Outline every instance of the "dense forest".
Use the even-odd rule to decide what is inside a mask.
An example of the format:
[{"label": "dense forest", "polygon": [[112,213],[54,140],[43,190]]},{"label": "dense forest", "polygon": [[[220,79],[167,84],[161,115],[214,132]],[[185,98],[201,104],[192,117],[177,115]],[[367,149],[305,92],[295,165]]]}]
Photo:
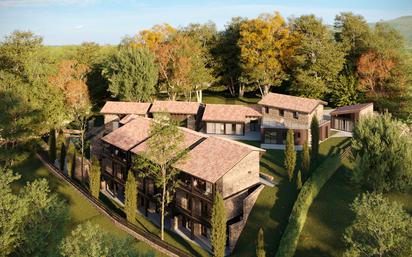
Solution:
[{"label": "dense forest", "polygon": [[384,23],[378,23],[371,27],[362,16],[346,13],[337,14],[333,28],[312,14],[286,20],[278,13],[261,15],[253,19],[235,17],[220,32],[214,23],[196,24],[175,28],[167,24],[160,24],[131,36],[127,36],[116,46],[101,46],[92,42],[86,42],[78,46],[55,47],[43,45],[41,37],[28,31],[15,31],[0,43],[0,118],[1,144],[9,149],[20,143],[25,143],[46,133],[52,129],[60,129],[69,125],[82,128],[88,119],[109,99],[128,101],[150,101],[156,98],[168,98],[172,100],[182,100],[201,101],[203,90],[214,91],[224,91],[232,97],[242,97],[247,91],[259,95],[276,92],[321,99],[327,101],[331,107],[373,101],[378,111],[387,110],[400,119],[411,121],[411,71],[412,59],[399,32]]}]

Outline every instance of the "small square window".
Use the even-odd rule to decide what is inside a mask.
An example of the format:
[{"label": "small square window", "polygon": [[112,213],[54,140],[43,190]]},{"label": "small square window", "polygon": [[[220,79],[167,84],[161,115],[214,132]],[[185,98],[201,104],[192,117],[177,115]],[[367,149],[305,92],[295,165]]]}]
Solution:
[{"label": "small square window", "polygon": [[300,118],[299,117],[299,113],[297,112],[293,112],[293,117],[296,119]]},{"label": "small square window", "polygon": [[279,109],[279,115],[283,117],[284,115],[284,110],[283,109]]}]

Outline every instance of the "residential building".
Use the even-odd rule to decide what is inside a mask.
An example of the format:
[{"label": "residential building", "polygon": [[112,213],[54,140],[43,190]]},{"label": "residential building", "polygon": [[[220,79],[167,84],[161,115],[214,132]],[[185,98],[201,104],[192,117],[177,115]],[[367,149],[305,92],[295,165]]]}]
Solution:
[{"label": "residential building", "polygon": [[[180,171],[179,176],[180,185],[176,192],[174,201],[170,206],[170,228],[194,240],[210,246],[210,219],[214,196],[219,191],[222,195],[225,202],[227,218],[228,236],[227,246],[232,251],[247,220],[249,214],[259,194],[263,187],[260,176],[260,158],[265,150],[227,139],[207,135],[185,128],[180,128],[184,136],[179,149],[188,151],[186,158],[175,163],[174,167]],[[140,211],[147,216],[156,215],[158,211],[157,201],[154,196],[158,190],[151,178],[142,178],[138,176],[140,171],[133,168],[132,157],[143,153],[147,148],[146,140],[149,138],[151,119],[137,116],[101,139],[103,145],[100,157],[102,172],[102,191],[106,194],[120,202],[124,202],[124,195],[125,183],[128,172],[135,172],[138,179],[138,202]]]},{"label": "residential building", "polygon": [[207,104],[202,117],[202,132],[207,134],[224,135],[228,135],[235,139],[251,138],[257,140],[260,138],[261,112],[261,108],[257,106],[230,105],[216,104]]},{"label": "residential building", "polygon": [[200,122],[200,117],[201,111],[201,107],[200,103],[195,102],[175,101],[161,101],[155,100],[152,105],[150,109],[150,113],[153,117],[157,113],[169,113],[173,119],[179,121],[182,127],[186,127],[195,130],[200,125],[196,122]]},{"label": "residential building", "polygon": [[288,130],[291,129],[294,131],[295,141],[295,145],[302,145],[306,140],[310,141],[310,127],[312,118],[316,116],[319,122],[320,136],[320,140],[324,140],[330,136],[330,121],[323,119],[323,108],[326,103],[320,100],[273,93],[269,93],[258,102],[262,109],[262,114],[261,137],[262,147],[270,147],[270,145],[284,145],[286,141],[286,135]]},{"label": "residential building", "polygon": [[357,122],[363,117],[369,115],[373,113],[373,103],[365,103],[363,104],[359,104],[347,106],[340,107],[336,109],[330,113],[331,119],[331,127],[334,129],[352,132]]}]

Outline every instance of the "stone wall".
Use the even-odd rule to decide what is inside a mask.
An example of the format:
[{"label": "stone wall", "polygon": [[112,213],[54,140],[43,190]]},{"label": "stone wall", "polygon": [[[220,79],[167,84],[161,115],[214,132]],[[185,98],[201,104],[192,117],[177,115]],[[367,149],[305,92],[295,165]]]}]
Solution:
[{"label": "stone wall", "polygon": [[229,244],[228,246],[231,253],[234,249],[242,231],[244,228],[247,222],[248,218],[257,199],[260,193],[264,187],[265,186],[261,185],[256,189],[248,196],[243,200],[243,216],[242,220],[229,226]]},{"label": "stone wall", "polygon": [[260,157],[260,153],[257,151],[253,151],[250,153],[239,162],[228,172],[218,181],[222,181],[222,194],[223,198],[225,198],[239,192],[256,184],[259,183]]},{"label": "stone wall", "polygon": [[228,220],[229,220],[237,216],[242,214],[243,210],[243,203],[244,199],[248,196],[247,190],[244,191],[229,198],[224,201],[227,219]]}]

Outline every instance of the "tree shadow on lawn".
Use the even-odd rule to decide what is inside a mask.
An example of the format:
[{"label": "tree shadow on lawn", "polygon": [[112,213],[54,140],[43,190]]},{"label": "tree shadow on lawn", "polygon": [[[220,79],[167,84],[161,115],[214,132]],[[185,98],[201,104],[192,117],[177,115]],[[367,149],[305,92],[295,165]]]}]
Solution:
[{"label": "tree shadow on lawn", "polygon": [[297,249],[295,256],[315,257],[333,257],[333,255],[331,255],[328,253],[318,248],[311,248],[309,249]]}]

